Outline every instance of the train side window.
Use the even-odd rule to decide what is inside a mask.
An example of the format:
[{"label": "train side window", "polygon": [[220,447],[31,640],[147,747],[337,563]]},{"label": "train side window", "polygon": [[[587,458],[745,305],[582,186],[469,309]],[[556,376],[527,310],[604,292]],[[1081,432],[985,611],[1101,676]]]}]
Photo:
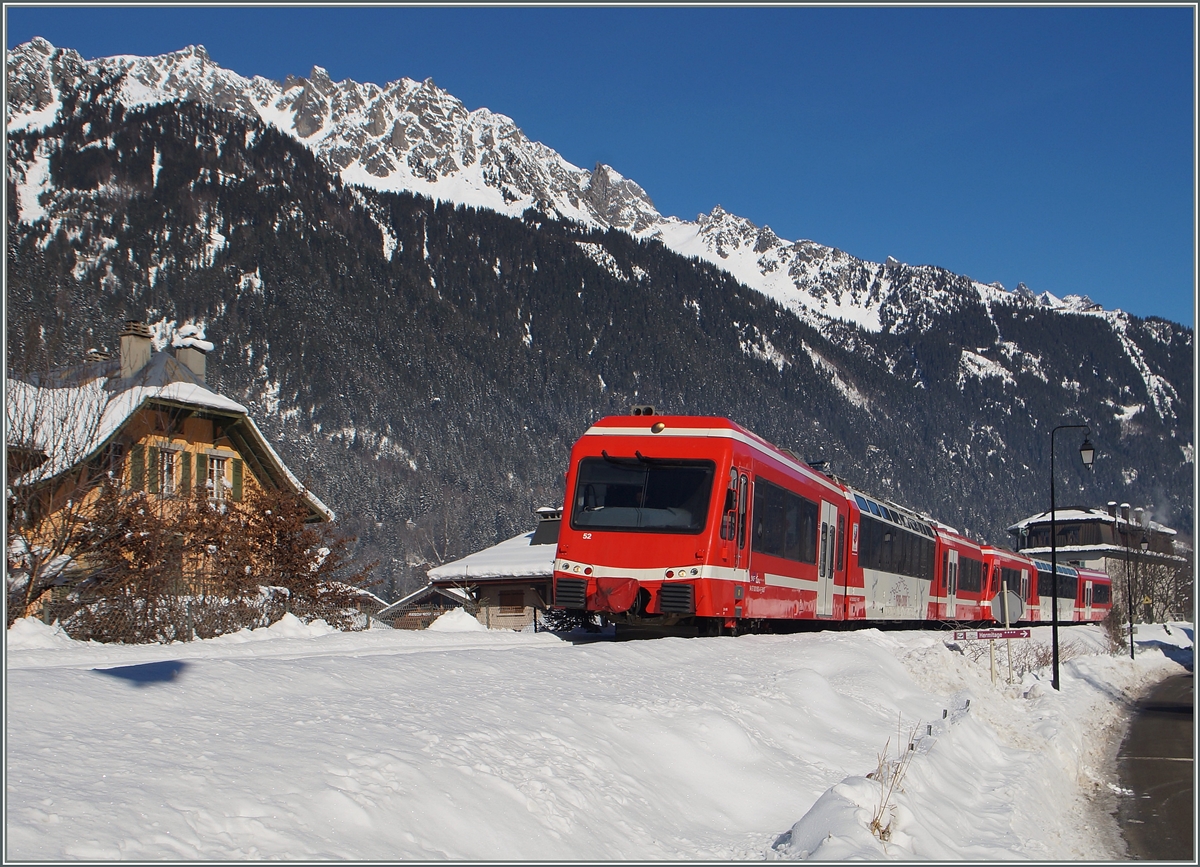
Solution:
[{"label": "train side window", "polygon": [[[754,492],[754,515],[755,525],[752,549],[757,552],[798,562],[817,565],[821,528],[830,526],[820,521],[818,503],[761,478],[756,481]],[[832,560],[823,561],[818,570],[823,575],[831,568]],[[827,528],[824,541],[828,542],[830,533]]]},{"label": "train side window", "polygon": [[722,510],[722,517],[720,535],[722,540],[731,541],[735,538],[735,530],[737,499],[737,486],[738,472],[736,468],[731,468],[728,485]]}]

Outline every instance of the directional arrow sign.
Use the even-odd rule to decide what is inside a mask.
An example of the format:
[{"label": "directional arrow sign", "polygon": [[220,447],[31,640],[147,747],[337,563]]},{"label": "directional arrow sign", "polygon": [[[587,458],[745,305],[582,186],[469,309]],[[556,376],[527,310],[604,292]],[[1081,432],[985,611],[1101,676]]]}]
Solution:
[{"label": "directional arrow sign", "polygon": [[954,631],[954,640],[981,640],[996,639],[1029,638],[1031,633],[1029,628],[1021,628],[1017,629],[995,629]]}]

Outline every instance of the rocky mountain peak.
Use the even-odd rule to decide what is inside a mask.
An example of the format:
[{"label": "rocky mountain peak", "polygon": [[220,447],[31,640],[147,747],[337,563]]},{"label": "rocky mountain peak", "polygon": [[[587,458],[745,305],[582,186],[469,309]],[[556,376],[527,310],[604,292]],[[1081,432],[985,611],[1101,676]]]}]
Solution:
[{"label": "rocky mountain peak", "polygon": [[662,220],[650,198],[639,185],[621,175],[609,166],[597,162],[583,189],[583,198],[592,208],[595,214],[610,226],[638,234]]},{"label": "rocky mountain peak", "polygon": [[[428,78],[420,82],[402,78],[383,87],[350,81],[333,82],[324,67],[313,66],[308,78],[288,77],[282,84],[261,78],[246,79],[215,64],[201,45],[153,58],[120,57],[89,61],[37,39],[8,52],[9,131],[54,122],[64,93],[86,84],[93,99],[113,99],[130,106],[186,100],[230,110],[275,127],[302,142],[347,182],[384,191],[406,191],[515,216],[532,207],[551,216],[658,239],[670,249],[707,260],[814,323],[844,318],[868,329],[920,327],[918,310],[932,298],[977,299],[985,288],[996,298],[1002,287],[979,288],[969,279],[908,266],[891,257],[880,266],[810,241],[791,242],[717,205],[691,223],[659,214],[644,188],[599,162],[591,171],[572,165],[546,145],[529,140],[511,118],[482,108],[473,111]],[[1046,293],[1038,300],[1023,284],[1006,297],[1019,303],[1038,303],[1075,314],[1100,311],[1089,299],[1064,303]],[[913,298],[906,302],[897,294],[901,285],[912,287]]]}]

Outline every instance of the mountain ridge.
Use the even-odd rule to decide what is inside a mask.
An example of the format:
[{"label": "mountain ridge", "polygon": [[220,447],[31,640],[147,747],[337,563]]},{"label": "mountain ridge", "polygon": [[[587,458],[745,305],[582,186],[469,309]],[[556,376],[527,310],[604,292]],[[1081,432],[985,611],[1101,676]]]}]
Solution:
[{"label": "mountain ridge", "polygon": [[[383,191],[406,191],[517,216],[529,207],[554,217],[657,239],[676,252],[710,261],[814,324],[844,319],[872,331],[922,327],[912,293],[897,289],[896,272],[910,267],[889,257],[885,263],[872,263],[811,240],[785,241],[768,228],[726,212],[719,204],[693,221],[661,215],[644,189],[609,166],[598,163],[591,171],[575,167],[546,145],[527,139],[511,118],[484,108],[472,110],[432,82],[401,78],[383,85],[331,80],[326,70],[315,65],[307,78],[289,75],[282,83],[261,77],[245,78],[214,63],[201,45],[154,57],[119,56],[87,61],[71,49],[58,49],[40,37],[9,52],[9,130],[28,129],[53,119],[55,82],[91,77],[106,84],[112,98],[130,107],[185,98],[257,117],[303,143],[338,172],[344,181]],[[1032,303],[1069,313],[1120,316],[1121,311],[1105,311],[1085,296],[1034,294],[1021,284],[1011,292],[998,284],[985,284],[939,268],[942,283],[958,293],[993,301]],[[929,281],[917,278],[916,292]]]}]

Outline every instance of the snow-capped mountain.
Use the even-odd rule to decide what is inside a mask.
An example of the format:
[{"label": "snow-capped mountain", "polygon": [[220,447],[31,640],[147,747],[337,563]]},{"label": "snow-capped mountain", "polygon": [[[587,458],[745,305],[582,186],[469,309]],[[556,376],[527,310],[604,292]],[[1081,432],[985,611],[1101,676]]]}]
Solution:
[{"label": "snow-capped mountain", "polygon": [[644,189],[609,166],[599,164],[590,171],[572,165],[546,145],[529,140],[510,118],[482,108],[473,111],[431,81],[401,79],[382,86],[345,80],[336,83],[317,65],[307,78],[245,78],[214,63],[200,45],[157,57],[120,56],[87,61],[71,49],[58,49],[40,37],[8,53],[8,130],[36,129],[54,123],[75,91],[89,99],[131,107],[187,100],[254,116],[305,144],[347,182],[383,191],[409,191],[438,200],[485,208],[516,217],[530,207],[549,216],[657,239],[674,252],[708,261],[815,325],[842,320],[870,331],[904,331],[928,326],[928,308],[982,302],[1036,304],[1070,312],[1096,312],[1100,308],[1085,297],[1035,296],[1021,284],[1014,293],[928,266],[912,267],[894,261],[872,263],[810,240],[785,241],[769,229],[716,207],[692,221],[659,214]]},{"label": "snow-capped mountain", "polygon": [[508,117],[466,107],[431,83],[400,80],[384,88],[331,80],[318,70],[304,80],[245,79],[216,65],[198,47],[157,58],[119,57],[91,61],[37,39],[8,54],[6,358],[10,371],[74,361],[89,348],[112,352],[124,317],[144,318],[162,343],[189,325],[204,326],[214,387],[248,408],[284,457],[392,575],[394,591],[423,577],[423,567],[511,536],[529,523],[531,507],[561,503],[564,457],[589,420],[647,402],[671,413],[726,415],[806,457],[829,459],[839,476],[1000,543],[1012,522],[1043,508],[1047,431],[1060,420],[1085,419],[1100,450],[1093,481],[1075,486],[1080,502],[1143,502],[1186,533],[1193,516],[1192,331],[1175,323],[1098,309],[1085,299],[1006,291],[936,267],[867,262],[813,241],[790,242],[718,207],[692,222],[659,215],[642,188],[604,165],[586,172],[524,136]]},{"label": "snow-capped mountain", "polygon": [[304,143],[336,170],[345,181],[385,191],[407,190],[439,200],[487,208],[516,217],[530,207],[552,216],[643,233],[662,219],[642,189],[605,165],[589,171],[573,166],[547,146],[529,140],[510,118],[483,108],[469,112],[462,102],[429,81],[402,79],[383,86],[345,81],[333,82],[322,67],[314,67],[309,77],[275,82],[262,77],[244,78],[215,64],[200,45],[157,57],[120,56],[86,61],[74,50],[55,48],[40,37],[9,52],[8,129],[17,130],[47,126],[64,110],[64,94],[78,89],[90,100],[117,103],[129,107],[188,100],[256,117]]}]

